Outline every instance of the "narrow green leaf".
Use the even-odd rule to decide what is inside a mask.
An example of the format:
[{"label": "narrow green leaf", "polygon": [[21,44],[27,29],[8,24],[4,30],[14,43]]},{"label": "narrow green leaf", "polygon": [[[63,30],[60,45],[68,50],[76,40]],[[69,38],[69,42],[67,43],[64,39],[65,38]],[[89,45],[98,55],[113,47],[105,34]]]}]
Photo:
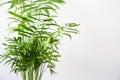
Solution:
[{"label": "narrow green leaf", "polygon": [[48,21],[53,21],[53,19],[46,19],[42,20],[46,22],[47,21],[50,22]]},{"label": "narrow green leaf", "polygon": [[28,32],[18,29],[14,29],[12,30],[20,33],[23,33],[28,35],[32,35],[33,34]]},{"label": "narrow green leaf", "polygon": [[66,2],[63,0],[49,0],[52,2],[61,3],[62,4]]},{"label": "narrow green leaf", "polygon": [[21,24],[18,25],[20,26],[26,30],[31,32],[35,32],[33,30],[25,25]]},{"label": "narrow green leaf", "polygon": [[48,9],[43,9],[44,12],[49,16],[50,16],[50,13]]},{"label": "narrow green leaf", "polygon": [[74,31],[79,33],[79,30],[71,28],[65,28],[68,30]]},{"label": "narrow green leaf", "polygon": [[34,26],[31,26],[29,27],[35,30],[36,30],[38,29]]},{"label": "narrow green leaf", "polygon": [[32,37],[28,35],[23,33],[19,33],[19,35],[25,36],[30,38]]},{"label": "narrow green leaf", "polygon": [[50,15],[50,11],[48,10],[51,10],[56,13],[57,13],[56,10],[57,9],[52,8],[52,7],[47,5],[47,7],[43,7],[39,9],[43,9],[48,15]]},{"label": "narrow green leaf", "polygon": [[71,23],[67,23],[66,26],[73,27],[79,26],[81,24]]},{"label": "narrow green leaf", "polygon": [[71,30],[67,31],[69,30],[63,30],[64,32],[71,33],[78,34],[78,32],[74,31],[69,31]]},{"label": "narrow green leaf", "polygon": [[60,8],[55,4],[52,2],[50,2],[49,5],[51,5],[57,8],[58,9]]},{"label": "narrow green leaf", "polygon": [[43,13],[39,14],[36,13],[32,15],[35,16],[44,16],[49,17],[49,15],[45,14],[41,14]]},{"label": "narrow green leaf", "polygon": [[26,13],[26,12],[38,9],[38,7],[36,6],[32,7],[30,7],[26,9],[25,9],[20,13]]},{"label": "narrow green leaf", "polygon": [[34,22],[32,20],[28,19],[27,18],[17,14],[13,12],[9,11],[9,13],[18,18],[29,22]]},{"label": "narrow green leaf", "polygon": [[1,2],[0,7],[6,4],[12,3],[12,1],[8,1],[3,3],[2,4]]},{"label": "narrow green leaf", "polygon": [[67,33],[62,33],[62,34],[67,36],[71,39],[72,39],[71,35]]},{"label": "narrow green leaf", "polygon": [[24,8],[24,9],[33,7],[35,4],[26,4],[28,5],[24,5],[17,8],[16,11],[21,9]]},{"label": "narrow green leaf", "polygon": [[59,62],[59,60],[55,58],[51,57],[49,58],[53,61]]},{"label": "narrow green leaf", "polygon": [[52,23],[43,23],[45,24],[41,24],[41,26],[46,26],[44,25],[49,26],[55,26],[62,27],[60,25]]}]

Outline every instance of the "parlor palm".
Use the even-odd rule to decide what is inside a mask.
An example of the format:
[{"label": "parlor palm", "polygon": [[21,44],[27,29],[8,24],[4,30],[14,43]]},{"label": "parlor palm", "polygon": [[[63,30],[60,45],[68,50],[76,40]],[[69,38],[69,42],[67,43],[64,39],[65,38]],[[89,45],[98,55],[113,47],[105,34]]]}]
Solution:
[{"label": "parlor palm", "polygon": [[[11,68],[11,70],[15,72],[16,73],[21,73],[22,77],[23,80],[41,80],[42,78],[42,76],[46,69],[49,69],[51,73],[51,74],[55,73],[54,68],[55,70],[55,62],[56,62],[60,61],[57,59],[61,56],[58,50],[58,45],[60,44],[60,40],[62,39],[64,35],[69,37],[70,39],[72,33],[74,34],[78,34],[79,32],[76,28],[76,26],[79,26],[79,24],[73,23],[67,23],[64,25],[60,25],[56,22],[54,18],[57,17],[56,14],[57,13],[56,10],[59,9],[59,4],[63,4],[66,2],[63,0],[10,0],[10,1],[3,3],[0,5],[10,4],[10,6],[7,12],[13,16],[8,18],[12,20],[11,24],[10,22],[9,25],[9,31],[12,31],[13,33],[17,33],[17,36],[11,37],[6,38],[6,42],[2,44],[5,45],[5,54],[1,55],[1,59],[6,63],[4,64],[9,64]],[[15,24],[14,26],[12,25]]]}]

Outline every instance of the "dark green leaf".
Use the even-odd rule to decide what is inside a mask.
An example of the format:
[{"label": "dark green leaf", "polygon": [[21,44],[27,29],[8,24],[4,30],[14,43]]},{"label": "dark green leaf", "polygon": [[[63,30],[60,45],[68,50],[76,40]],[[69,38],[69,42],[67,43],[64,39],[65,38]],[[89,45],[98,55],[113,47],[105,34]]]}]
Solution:
[{"label": "dark green leaf", "polygon": [[79,26],[81,24],[71,23],[67,23],[66,26],[73,27]]},{"label": "dark green leaf", "polygon": [[67,36],[71,39],[72,39],[71,35],[67,33],[62,33],[62,34]]}]

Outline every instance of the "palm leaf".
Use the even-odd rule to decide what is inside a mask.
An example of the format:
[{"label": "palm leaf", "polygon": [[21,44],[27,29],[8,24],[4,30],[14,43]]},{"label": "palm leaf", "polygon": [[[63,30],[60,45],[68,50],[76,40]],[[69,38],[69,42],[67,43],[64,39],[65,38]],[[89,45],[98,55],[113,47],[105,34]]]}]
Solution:
[{"label": "palm leaf", "polygon": [[33,21],[29,19],[28,19],[25,17],[17,14],[11,11],[9,11],[10,14],[18,18],[26,21],[34,23],[33,22]]},{"label": "palm leaf", "polygon": [[66,23],[66,26],[73,27],[79,26],[81,24],[71,23]]},{"label": "palm leaf", "polygon": [[1,2],[0,7],[6,4],[12,3],[12,1],[8,1],[3,3],[2,4]]},{"label": "palm leaf", "polygon": [[62,4],[66,2],[63,0],[49,0],[52,2],[61,3]]},{"label": "palm leaf", "polygon": [[69,37],[71,40],[72,38],[72,36],[70,34],[66,33],[63,32],[62,34]]},{"label": "palm leaf", "polygon": [[19,26],[21,26],[24,30],[32,32],[33,32],[35,31],[23,24],[19,24]]},{"label": "palm leaf", "polygon": [[[17,33],[17,35],[13,37],[9,38],[10,37],[6,38],[6,42],[2,44],[5,46],[5,54],[1,55],[0,54],[0,59],[5,62],[5,63],[10,65],[12,71],[13,71],[16,73],[20,72],[22,74],[23,80],[28,80],[26,79],[33,80],[41,80],[43,74],[47,68],[49,68],[51,73],[51,74],[55,73],[54,68],[55,70],[55,62],[59,62],[59,57],[61,57],[61,56],[58,49],[58,45],[60,44],[60,40],[64,37],[61,36],[66,36],[70,38],[72,38],[71,34],[74,33],[74,34],[78,34],[80,32],[76,29],[75,28],[80,25],[79,24],[73,23],[66,23],[65,26],[59,25],[55,19],[53,18],[57,17],[56,14],[57,9],[59,9],[59,4],[62,4],[66,2],[63,0],[30,0],[32,1],[26,0],[12,0],[5,3],[2,3],[1,6],[5,4],[10,3],[10,7],[8,11],[8,13],[12,15],[13,16],[8,18],[13,20],[12,21],[9,25],[10,25],[10,27],[8,30],[13,30],[11,31]],[[14,24],[15,22],[15,25],[11,26],[10,24]]]}]

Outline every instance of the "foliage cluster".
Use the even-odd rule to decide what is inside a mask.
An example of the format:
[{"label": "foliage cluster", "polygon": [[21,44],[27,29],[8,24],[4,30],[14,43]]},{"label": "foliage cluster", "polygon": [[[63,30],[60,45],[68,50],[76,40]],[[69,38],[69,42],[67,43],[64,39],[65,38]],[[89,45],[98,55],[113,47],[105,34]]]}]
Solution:
[{"label": "foliage cluster", "polygon": [[[17,33],[17,36],[15,36],[11,38],[6,38],[6,42],[2,44],[6,46],[5,50],[5,54],[1,55],[2,62],[3,61],[5,61],[5,64],[9,64],[11,68],[11,70],[15,72],[16,73],[20,72],[22,75],[23,80],[41,80],[42,76],[46,69],[49,69],[52,75],[54,73],[55,63],[59,61],[58,58],[61,56],[58,50],[58,45],[60,44],[60,40],[62,39],[64,35],[70,37],[71,39],[71,33],[76,34],[80,33],[79,32],[76,28],[76,26],[79,26],[79,24],[73,23],[66,23],[66,24],[62,26],[58,24],[54,18],[57,17],[56,14],[57,13],[56,10],[59,9],[59,4],[63,4],[66,2],[63,0],[11,0],[7,2],[6,2],[0,5],[7,4],[11,5],[10,6],[8,10],[8,13],[11,14],[12,17],[8,17],[13,21],[9,24],[9,30],[13,32],[13,33]],[[18,24],[14,26],[13,25],[13,24]]]}]

